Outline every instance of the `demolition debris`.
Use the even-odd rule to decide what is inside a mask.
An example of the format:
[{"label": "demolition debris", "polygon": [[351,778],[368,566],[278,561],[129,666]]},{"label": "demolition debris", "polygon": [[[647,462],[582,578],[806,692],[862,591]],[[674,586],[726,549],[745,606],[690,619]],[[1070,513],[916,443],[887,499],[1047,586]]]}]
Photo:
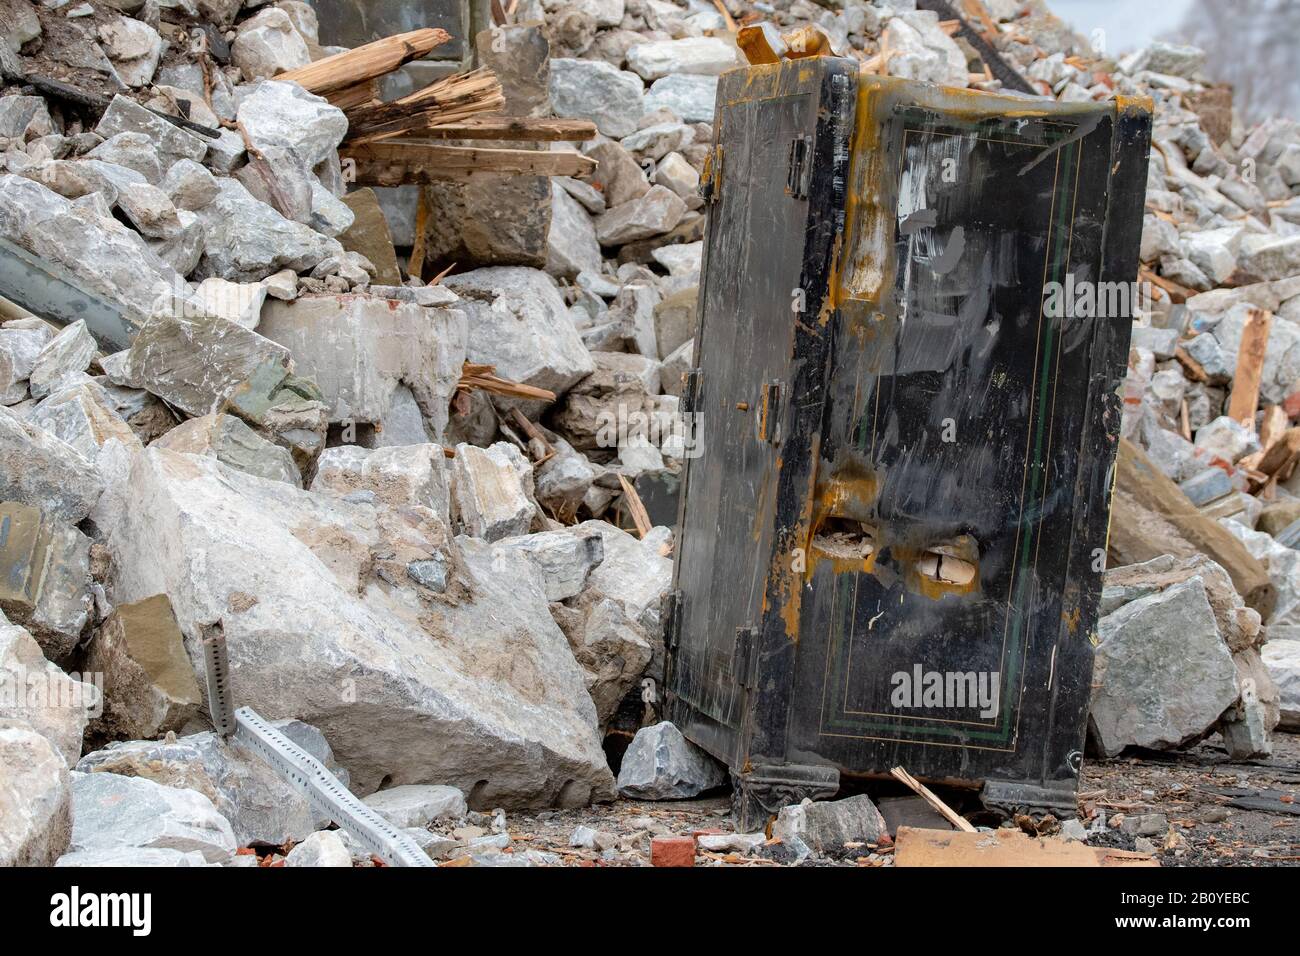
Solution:
[{"label": "demolition debris", "polygon": [[[1300,680],[1300,125],[1279,117],[1249,125],[1195,48],[1159,41],[1116,60],[1092,48],[1037,0],[952,3],[961,19],[943,19],[923,1],[529,0],[492,5],[486,30],[439,22],[346,49],[302,0],[149,3],[0,0],[0,780],[0,865],[373,866],[375,847],[279,774],[246,735],[223,738],[204,671],[204,647],[224,643],[236,696],[291,753],[350,791],[393,843],[443,866],[644,865],[931,865],[984,859],[1105,864],[1280,861],[1295,854],[1271,825],[1295,785]],[[1150,96],[1154,106],[1136,284],[1096,288],[1072,273],[1041,293],[1049,318],[1104,318],[1131,332],[1098,622],[1087,743],[1075,818],[994,817],[973,793],[928,788],[909,773],[782,803],[748,834],[729,815],[727,769],[665,716],[666,605],[677,557],[676,500],[687,463],[706,481],[712,441],[768,434],[800,397],[768,390],[719,414],[698,375],[705,241],[760,241],[779,225],[718,221],[739,158],[714,151],[719,76],[736,68],[830,54],[859,74],[1083,105]],[[1007,700],[1002,671],[942,675],[941,661],[919,661],[898,675],[921,706],[934,676],[986,711]],[[829,562],[880,557],[865,514],[808,537]],[[964,543],[919,558],[936,590],[978,585],[980,555]],[[728,632],[703,664],[735,683],[746,641]],[[460,42],[464,61],[426,59]],[[736,297],[736,276],[709,276]]]}]

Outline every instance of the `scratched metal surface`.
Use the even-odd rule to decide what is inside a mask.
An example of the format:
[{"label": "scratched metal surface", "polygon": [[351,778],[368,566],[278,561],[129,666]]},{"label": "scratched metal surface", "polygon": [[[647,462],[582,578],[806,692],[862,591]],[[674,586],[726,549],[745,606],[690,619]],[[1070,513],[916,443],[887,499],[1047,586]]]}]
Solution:
[{"label": "scratched metal surface", "polygon": [[710,205],[699,326],[695,345],[701,386],[697,405],[703,454],[689,462],[675,574],[682,601],[680,635],[669,690],[679,703],[680,718],[698,723],[695,733],[717,752],[729,755],[737,743],[742,701],[732,663],[737,629],[761,623],[775,526],[779,447],[758,437],[761,384],[787,378],[792,357],[792,292],[800,283],[809,203],[786,194],[787,156],[791,138],[816,131],[821,71],[788,69],[780,71],[735,71],[721,79],[715,136],[724,153],[719,202]]},{"label": "scratched metal surface", "polygon": [[[830,765],[850,774],[885,772],[898,762],[929,780],[1012,781],[1072,793],[1083,741],[1099,579],[1091,558],[1104,543],[1129,316],[1052,318],[1042,310],[1044,283],[1067,279],[1128,283],[1135,277],[1151,116],[1139,103],[1066,105],[951,91],[890,79],[858,78],[848,194],[836,194],[826,144],[829,81],[843,61],[819,60],[783,75],[820,74],[818,169],[807,205],[795,206],[784,191],[788,141],[801,127],[759,81],[724,77],[717,134],[730,162],[721,205],[710,213],[698,355],[703,371],[706,455],[691,464],[684,498],[676,584],[683,594],[672,712],[696,741],[739,766],[783,764]],[[977,708],[897,695],[898,675],[918,668],[984,677]],[[754,402],[760,384],[775,376],[790,384],[779,457],[769,455],[734,402]],[[755,627],[753,687],[741,694],[735,683],[735,629]],[[968,558],[973,577],[961,586],[926,576],[935,549]],[[845,556],[827,535],[847,527],[869,529],[871,556]],[[779,294],[793,276],[812,296],[811,315],[795,316]],[[823,246],[814,237],[838,202],[848,227]]]}]

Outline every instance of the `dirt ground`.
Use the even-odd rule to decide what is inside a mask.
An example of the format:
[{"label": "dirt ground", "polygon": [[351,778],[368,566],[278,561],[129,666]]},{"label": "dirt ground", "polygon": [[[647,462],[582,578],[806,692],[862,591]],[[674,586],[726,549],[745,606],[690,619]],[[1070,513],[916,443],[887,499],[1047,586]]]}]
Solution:
[{"label": "dirt ground", "polygon": [[[1164,813],[1170,825],[1157,856],[1162,865],[1209,866],[1294,866],[1300,863],[1300,768],[1300,736],[1280,733],[1273,737],[1273,754],[1267,759],[1245,762],[1231,762],[1216,738],[1183,752],[1150,754],[1084,763],[1079,800],[1083,813],[1105,813],[1109,823],[1116,814]],[[1106,840],[1092,839],[1088,842],[1133,850],[1135,839],[1109,827]]]},{"label": "dirt ground", "polygon": [[[1300,858],[1300,736],[1277,733],[1270,758],[1244,762],[1230,760],[1216,738],[1181,752],[1155,752],[1084,762],[1079,793],[1080,822],[1088,830],[1087,845],[1149,854],[1163,866],[1296,866]],[[651,865],[651,841],[653,837],[697,836],[696,866],[743,866],[892,867],[894,846],[888,835],[876,843],[849,844],[830,857],[795,858],[791,848],[770,837],[737,838],[732,820],[730,792],[723,790],[690,800],[660,802],[622,799],[579,809],[470,813],[469,819],[431,826],[437,847],[429,851],[440,865],[496,865],[633,867]],[[861,786],[883,812],[892,834],[898,824],[946,829],[942,818],[896,781],[872,781]],[[984,810],[973,792],[934,787],[935,792],[977,826],[1014,826],[1049,837],[1060,837],[1061,823],[1051,819],[1006,821]],[[257,849],[256,866],[282,866],[288,847]]]},{"label": "dirt ground", "polygon": [[[1300,736],[1276,734],[1271,758],[1243,763],[1230,761],[1216,738],[1180,753],[1155,753],[1104,760],[1085,761],[1080,788],[1081,819],[1090,827],[1100,814],[1106,818],[1105,828],[1089,836],[1088,845],[1152,851],[1163,866],[1280,866],[1300,864],[1300,804],[1293,802],[1300,789]],[[648,865],[650,836],[733,832],[727,793],[694,800],[669,803],[623,800],[578,810],[518,812],[507,815],[513,851],[529,849],[557,854],[566,865],[623,866]],[[792,864],[778,843],[770,842],[749,853],[700,850],[696,866],[775,866]],[[797,866],[890,866],[892,846],[851,846],[841,860],[808,859]],[[1122,831],[1125,817],[1162,813],[1168,821],[1162,833],[1144,837]],[[615,845],[603,851],[569,846],[570,837],[579,824],[610,835]],[[866,791],[879,798],[906,794],[900,784],[870,784]],[[958,792],[940,791],[955,806],[967,811],[977,805]],[[993,818],[975,815],[976,824],[993,824]],[[1232,805],[1243,798],[1253,807]]]}]

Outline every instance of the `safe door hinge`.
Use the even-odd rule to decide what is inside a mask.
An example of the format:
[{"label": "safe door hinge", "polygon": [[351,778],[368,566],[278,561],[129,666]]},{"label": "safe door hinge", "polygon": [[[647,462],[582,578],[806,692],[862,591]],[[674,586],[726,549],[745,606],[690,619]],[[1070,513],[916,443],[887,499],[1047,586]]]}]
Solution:
[{"label": "safe door hinge", "polygon": [[812,136],[800,135],[792,140],[789,148],[786,193],[795,199],[807,199],[812,167]]},{"label": "safe door hinge", "polygon": [[782,384],[776,380],[762,385],[756,427],[758,440],[776,445],[781,443],[780,425]]},{"label": "safe door hinge", "polygon": [[707,203],[715,203],[719,201],[721,192],[724,161],[724,153],[722,145],[715,145],[710,150],[705,158],[698,189],[700,197]]},{"label": "safe door hinge", "polygon": [[679,407],[681,415],[693,415],[698,411],[702,395],[702,369],[695,368],[687,371],[685,383]]},{"label": "safe door hinge", "polygon": [[736,628],[733,653],[732,674],[738,685],[745,688],[752,688],[754,681],[753,675],[756,657],[757,637],[757,630],[751,626],[745,626]]},{"label": "safe door hinge", "polygon": [[660,608],[660,614],[663,627],[665,649],[669,654],[674,653],[679,643],[682,603],[682,594],[680,590],[672,590],[664,593],[661,599]]}]

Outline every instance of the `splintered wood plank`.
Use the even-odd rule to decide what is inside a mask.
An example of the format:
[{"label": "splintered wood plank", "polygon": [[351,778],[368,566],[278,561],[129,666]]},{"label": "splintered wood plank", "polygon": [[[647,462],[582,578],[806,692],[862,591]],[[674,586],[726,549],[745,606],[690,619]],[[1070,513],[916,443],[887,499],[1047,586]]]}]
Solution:
[{"label": "splintered wood plank", "polygon": [[478,389],[506,396],[554,401],[557,396],[552,391],[505,379],[495,375],[495,366],[464,361],[461,377],[456,387],[460,391]]},{"label": "splintered wood plank", "polygon": [[440,181],[461,181],[486,174],[504,174],[550,176],[584,176],[596,169],[596,161],[575,152],[422,145],[377,144],[354,147],[344,146],[343,152],[356,163],[356,181],[357,185],[392,186],[407,184],[427,184]]},{"label": "splintered wood plank", "polygon": [[649,533],[653,526],[645,507],[633,485],[624,475],[619,474],[618,478],[631,516],[635,524],[639,537],[643,539]]},{"label": "splintered wood plank", "polygon": [[324,58],[302,67],[279,74],[274,78],[295,81],[311,92],[319,94],[340,90],[389,73],[408,61],[425,56],[436,47],[450,40],[452,36],[443,29],[425,28],[383,38],[348,51]]},{"label": "splintered wood plank", "polygon": [[392,102],[368,104],[349,110],[347,114],[349,123],[348,142],[356,143],[389,138],[443,124],[463,122],[481,114],[497,112],[506,104],[500,83],[491,70],[481,68],[470,72],[446,77]]},{"label": "splintered wood plank", "polygon": [[327,94],[325,98],[334,106],[347,112],[358,107],[375,105],[380,102],[379,79],[369,79],[357,84]]},{"label": "splintered wood plank", "polygon": [[475,116],[462,122],[435,125],[420,132],[422,138],[438,139],[501,140],[541,142],[575,142],[593,140],[598,133],[594,123],[583,120],[497,116]]},{"label": "splintered wood plank", "polygon": [[[1284,435],[1289,425],[1289,419],[1282,405],[1266,405],[1259,431],[1259,439],[1261,450],[1244,457],[1237,463],[1239,467],[1248,471],[1258,471],[1258,467],[1270,450]],[[1186,399],[1183,405],[1186,410]]]},{"label": "splintered wood plank", "polygon": [[1228,416],[1254,431],[1255,415],[1258,404],[1262,372],[1272,319],[1271,313],[1252,307],[1248,312],[1238,352],[1238,359],[1229,402]]}]

